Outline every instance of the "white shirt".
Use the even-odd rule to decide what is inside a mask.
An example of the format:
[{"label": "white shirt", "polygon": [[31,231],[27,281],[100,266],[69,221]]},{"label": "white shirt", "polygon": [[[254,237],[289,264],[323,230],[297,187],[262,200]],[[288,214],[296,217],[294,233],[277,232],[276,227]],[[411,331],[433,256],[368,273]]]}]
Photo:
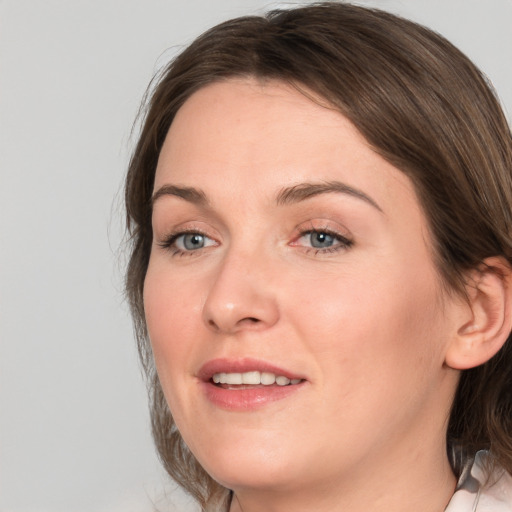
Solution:
[{"label": "white shirt", "polygon": [[472,465],[465,470],[459,480],[456,491],[444,512],[512,512],[512,476],[503,470],[496,470],[489,479],[484,469],[484,462],[488,456],[486,451],[478,452]]}]

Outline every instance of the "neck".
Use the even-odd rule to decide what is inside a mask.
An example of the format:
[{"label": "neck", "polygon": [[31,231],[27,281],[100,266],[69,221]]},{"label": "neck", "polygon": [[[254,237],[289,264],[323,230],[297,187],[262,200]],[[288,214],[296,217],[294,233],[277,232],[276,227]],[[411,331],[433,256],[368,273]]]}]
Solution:
[{"label": "neck", "polygon": [[419,447],[412,447],[407,454],[409,463],[405,464],[397,457],[389,457],[389,452],[378,457],[372,456],[370,460],[363,461],[356,467],[352,467],[348,476],[342,476],[327,482],[311,480],[308,485],[275,489],[236,489],[229,512],[283,512],[292,510],[296,512],[309,512],[313,509],[317,512],[365,512],[377,510],[381,512],[443,512],[454,491],[456,480],[451,470],[444,444],[436,450],[429,450]]}]

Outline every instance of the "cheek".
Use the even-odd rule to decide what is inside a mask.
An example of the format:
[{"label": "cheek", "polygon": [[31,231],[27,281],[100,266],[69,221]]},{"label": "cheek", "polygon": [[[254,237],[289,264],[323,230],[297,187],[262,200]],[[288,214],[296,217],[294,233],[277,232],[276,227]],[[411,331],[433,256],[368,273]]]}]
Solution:
[{"label": "cheek", "polygon": [[147,326],[157,370],[165,390],[164,382],[171,378],[176,368],[185,369],[186,355],[190,352],[192,340],[196,339],[198,330],[201,324],[201,305],[204,301],[198,283],[194,281],[183,283],[177,277],[165,270],[160,270],[157,264],[153,265],[150,263],[144,284],[144,307]]},{"label": "cheek", "polygon": [[414,381],[417,370],[425,373],[442,364],[442,351],[444,330],[440,302],[440,295],[436,274],[429,265],[420,271],[405,267],[399,259],[395,266],[374,264],[363,269],[346,269],[320,279],[302,280],[300,286],[295,286],[289,302],[296,307],[288,311],[294,318],[293,322],[300,330],[300,336],[329,369],[329,376],[334,375],[336,383],[345,385],[348,380],[366,383],[371,375],[390,385],[406,376]]}]

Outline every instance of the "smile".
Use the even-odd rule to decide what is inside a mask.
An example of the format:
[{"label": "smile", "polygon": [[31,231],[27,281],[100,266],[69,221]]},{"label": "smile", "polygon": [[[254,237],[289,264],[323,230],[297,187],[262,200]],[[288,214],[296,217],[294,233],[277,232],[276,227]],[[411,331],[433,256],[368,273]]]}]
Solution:
[{"label": "smile", "polygon": [[237,385],[257,385],[270,386],[276,384],[279,386],[295,385],[300,383],[303,379],[291,379],[283,375],[278,375],[269,372],[251,371],[241,373],[215,373],[212,378],[212,379],[215,384]]},{"label": "smile", "polygon": [[224,410],[246,412],[260,409],[270,403],[291,397],[304,388],[307,381],[301,376],[263,361],[246,358],[242,359],[215,359],[205,364],[198,373],[199,382],[205,397],[214,406]]}]

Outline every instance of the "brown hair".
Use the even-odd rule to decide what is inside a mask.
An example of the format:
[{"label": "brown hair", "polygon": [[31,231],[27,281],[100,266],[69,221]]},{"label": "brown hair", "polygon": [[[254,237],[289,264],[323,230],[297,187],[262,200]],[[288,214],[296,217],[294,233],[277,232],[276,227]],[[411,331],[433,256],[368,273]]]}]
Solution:
[{"label": "brown hair", "polygon": [[[153,434],[162,461],[169,474],[198,500],[204,511],[229,501],[229,493],[206,474],[183,442],[173,422],[156,375],[147,336],[142,295],[152,240],[150,200],[159,153],[176,112],[195,91],[210,83],[239,75],[281,80],[319,95],[345,116],[360,130],[376,152],[411,178],[432,230],[436,263],[448,289],[463,293],[465,271],[477,267],[488,256],[501,256],[512,264],[512,136],[507,122],[485,77],[463,54],[441,36],[421,26],[385,12],[334,2],[268,13],[265,17],[244,17],[220,24],[199,37],[169,65],[151,94],[139,140],[130,163],[125,192],[128,228],[133,246],[126,281],[141,357],[150,385]],[[485,365],[462,372],[448,427],[447,446],[454,473],[459,474],[463,466],[478,449],[488,449],[504,468],[512,473],[512,343],[509,338],[500,352]]]}]

